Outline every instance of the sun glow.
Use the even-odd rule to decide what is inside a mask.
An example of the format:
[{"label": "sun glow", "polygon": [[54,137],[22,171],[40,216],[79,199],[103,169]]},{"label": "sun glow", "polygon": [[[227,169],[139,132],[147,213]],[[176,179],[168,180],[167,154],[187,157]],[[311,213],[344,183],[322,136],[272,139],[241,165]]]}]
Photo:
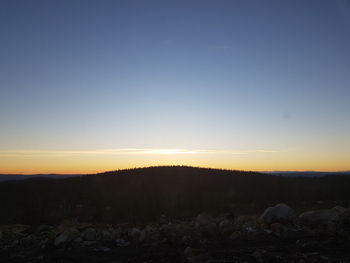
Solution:
[{"label": "sun glow", "polygon": [[80,156],[107,155],[131,155],[129,154],[138,155],[166,155],[189,154],[216,154],[239,155],[246,155],[254,153],[277,153],[280,151],[272,150],[266,150],[262,149],[254,150],[239,150],[207,149],[189,149],[155,148],[118,148],[116,149],[99,149],[77,150],[36,150],[28,149],[10,150],[6,150],[0,151],[0,157],[57,157]]},{"label": "sun glow", "polygon": [[145,150],[144,153],[151,154],[169,155],[176,154],[194,154],[199,152],[197,152],[192,150],[180,149],[153,149],[151,150]]}]

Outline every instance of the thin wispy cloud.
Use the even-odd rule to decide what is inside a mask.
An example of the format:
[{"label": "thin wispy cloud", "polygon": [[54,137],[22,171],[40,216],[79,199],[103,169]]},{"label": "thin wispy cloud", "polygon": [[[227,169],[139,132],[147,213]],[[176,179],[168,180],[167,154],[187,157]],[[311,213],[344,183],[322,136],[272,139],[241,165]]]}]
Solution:
[{"label": "thin wispy cloud", "polygon": [[190,154],[216,154],[239,155],[246,155],[254,153],[277,153],[280,151],[274,150],[265,149],[243,150],[233,150],[211,149],[172,149],[150,148],[119,148],[115,149],[103,149],[81,150],[37,150],[30,149],[8,150],[0,150],[0,157],[61,157],[78,156],[101,155],[143,155],[147,154],[152,155],[167,155]]}]

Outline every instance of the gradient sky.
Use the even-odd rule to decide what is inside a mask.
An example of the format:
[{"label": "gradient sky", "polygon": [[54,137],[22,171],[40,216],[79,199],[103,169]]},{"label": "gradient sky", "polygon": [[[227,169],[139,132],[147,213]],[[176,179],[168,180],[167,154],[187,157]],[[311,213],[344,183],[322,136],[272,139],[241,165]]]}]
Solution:
[{"label": "gradient sky", "polygon": [[249,170],[350,170],[350,1],[294,1],[217,1],[166,1],[133,1],[21,0],[0,0],[0,173],[86,173],[130,167],[170,164],[179,164]]}]

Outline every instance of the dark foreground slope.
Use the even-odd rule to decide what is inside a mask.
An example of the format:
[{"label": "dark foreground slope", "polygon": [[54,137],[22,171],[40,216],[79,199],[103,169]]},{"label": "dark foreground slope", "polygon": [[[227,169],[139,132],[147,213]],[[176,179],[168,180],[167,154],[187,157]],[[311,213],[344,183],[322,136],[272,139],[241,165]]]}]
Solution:
[{"label": "dark foreground slope", "polygon": [[156,219],[164,214],[173,218],[186,218],[196,215],[201,212],[212,214],[218,214],[230,212],[240,213],[259,212],[269,205],[282,202],[287,203],[294,207],[302,209],[310,204],[330,202],[334,201],[346,203],[350,198],[350,175],[328,176],[313,178],[275,176],[252,172],[233,171],[186,167],[152,167],[150,168],[132,169],[58,180],[42,179],[35,179],[18,182],[10,182],[0,183],[0,224],[17,223],[33,224],[50,223],[58,223],[68,219],[75,219],[79,221],[109,223],[126,222],[139,223]]},{"label": "dark foreground slope", "polygon": [[[70,263],[91,262],[167,263],[172,262],[199,263],[258,262],[350,262],[350,216],[349,201],[350,176],[327,176],[314,178],[274,176],[250,172],[230,171],[184,167],[153,167],[155,168],[134,169],[60,180],[50,179],[35,179],[18,182],[0,183],[0,262],[31,262]],[[305,210],[324,206],[332,209],[299,214]],[[291,208],[283,204],[266,210],[267,205],[286,202]],[[273,218],[268,212],[278,216]]]},{"label": "dark foreground slope", "polygon": [[[293,262],[297,263],[306,262],[324,263],[335,262],[343,263],[350,262],[350,246],[349,217],[346,225],[335,225],[331,229],[325,225],[304,225],[297,219],[288,223],[279,223],[267,224],[253,217],[229,217],[225,216],[211,217],[201,213],[195,218],[187,220],[174,220],[163,218],[150,224],[129,226],[124,224],[116,225],[101,225],[74,223],[55,225],[43,225],[35,227],[22,225],[0,226],[0,262],[23,263],[33,262],[68,263],[92,262],[117,263],[188,263],[277,262]],[[349,210],[345,213],[349,216]]]}]

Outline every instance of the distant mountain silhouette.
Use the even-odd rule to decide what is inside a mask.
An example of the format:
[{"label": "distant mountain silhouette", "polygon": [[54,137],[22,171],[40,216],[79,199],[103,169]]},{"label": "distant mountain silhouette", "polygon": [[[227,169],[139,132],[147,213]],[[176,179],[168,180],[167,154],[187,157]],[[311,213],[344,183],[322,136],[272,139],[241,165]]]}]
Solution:
[{"label": "distant mountain silhouette", "polygon": [[345,175],[350,174],[350,171],[329,172],[311,171],[274,171],[272,172],[268,172],[268,174],[284,176],[320,176],[337,175]]},{"label": "distant mountain silhouette", "polygon": [[205,212],[214,214],[235,212],[243,209],[255,211],[272,204],[283,202],[296,206],[305,202],[313,202],[321,200],[350,200],[350,175],[311,177],[278,176],[262,173],[177,166],[165,166],[122,170],[56,180],[44,178],[5,182],[0,183],[0,223],[42,223],[59,222],[66,219],[75,219],[81,221],[103,222],[107,223],[124,222],[142,222],[158,218],[164,214],[176,218],[182,218],[196,215],[201,212]]},{"label": "distant mountain silhouette", "polygon": [[[31,179],[38,178],[59,179],[63,179],[73,177],[83,176],[85,174],[31,174],[27,175],[21,174],[0,174],[0,182],[11,181]],[[330,172],[308,171],[274,171],[270,172],[261,172],[259,173],[266,174],[282,176],[316,176],[337,175],[343,175],[350,174],[350,171]],[[109,172],[101,173],[102,174],[106,174],[117,173],[120,171],[111,171],[113,172]],[[219,169],[211,169],[212,171],[217,170],[223,171]],[[237,173],[239,171],[233,171]],[[181,167],[185,167],[187,166],[183,166]],[[230,170],[226,170],[224,171],[228,171]],[[151,168],[153,167],[148,167]]]},{"label": "distant mountain silhouette", "polygon": [[79,174],[34,174],[30,175],[16,174],[0,174],[0,182],[11,181],[19,180],[23,180],[37,178],[41,178],[58,179],[62,179],[71,177],[82,176]]}]

